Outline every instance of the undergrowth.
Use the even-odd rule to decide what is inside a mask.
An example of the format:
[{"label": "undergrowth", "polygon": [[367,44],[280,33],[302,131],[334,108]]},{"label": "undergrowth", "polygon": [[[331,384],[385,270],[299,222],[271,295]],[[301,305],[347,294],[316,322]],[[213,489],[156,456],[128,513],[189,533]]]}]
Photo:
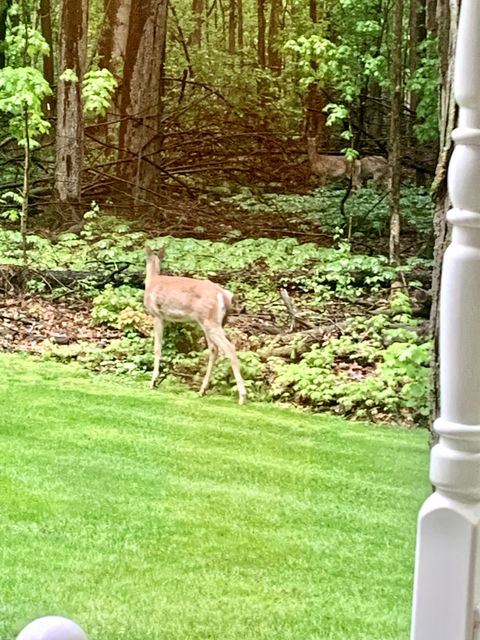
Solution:
[{"label": "undergrowth", "polygon": [[[251,214],[263,212],[280,213],[301,226],[307,220],[313,221],[327,233],[334,233],[336,228],[341,228],[345,231],[349,228],[351,233],[365,235],[383,235],[388,232],[389,218],[389,207],[387,193],[373,188],[364,188],[352,191],[345,204],[343,216],[340,204],[344,196],[344,190],[321,187],[306,195],[298,194],[282,194],[268,193],[260,195],[249,188],[243,187],[237,194],[224,196],[223,201]],[[401,190],[401,208],[403,223],[425,236],[431,235],[432,229],[433,206],[430,194],[427,188],[404,184]]]},{"label": "undergrowth", "polygon": [[392,315],[380,314],[370,317],[357,317],[349,321],[341,337],[331,339],[321,346],[316,344],[296,362],[278,364],[272,391],[273,397],[296,401],[317,407],[328,408],[345,415],[352,415],[358,418],[376,418],[391,414],[421,423],[429,416],[428,400],[430,377],[429,369],[431,346],[430,341],[421,341],[414,329],[419,322],[412,318],[408,297],[399,293],[391,302]]},{"label": "undergrowth", "polygon": [[[352,253],[349,243],[340,238],[336,246],[326,249],[311,243],[300,244],[294,239],[250,239],[228,243],[166,237],[149,239],[149,245],[166,247],[164,267],[167,272],[219,279],[236,294],[238,312],[243,311],[253,318],[266,317],[277,333],[284,333],[291,319],[279,295],[280,287],[287,291],[301,319],[310,327],[320,326],[340,302],[354,317],[341,322],[341,330],[320,336],[313,345],[307,341],[308,334],[301,331],[288,336],[288,353],[280,357],[272,355],[274,339],[270,334],[238,327],[228,328],[229,336],[237,346],[249,397],[290,402],[361,418],[392,419],[422,423],[428,414],[428,399],[430,342],[422,335],[409,297],[421,284],[415,280],[415,270],[428,264],[424,260],[410,259],[401,267],[391,267],[384,256],[367,256]],[[48,341],[44,344],[44,355],[67,361],[73,359],[96,371],[146,377],[152,366],[151,322],[143,310],[142,291],[132,286],[107,284],[101,291],[86,280],[80,293],[91,300],[91,323],[119,329],[124,335],[102,347],[87,342],[64,346]],[[133,231],[124,221],[102,215],[94,204],[80,234],[62,234],[53,242],[35,235],[29,236],[29,257],[38,267],[131,272],[143,271],[145,234]],[[166,332],[162,357],[163,376],[173,375],[195,387],[199,387],[208,356],[202,332],[196,325],[169,325]],[[0,233],[0,248],[4,262],[16,263],[21,260],[20,239],[15,231],[2,229]],[[214,369],[212,381],[218,391],[233,393],[234,385],[228,361],[221,361]],[[390,288],[393,281],[404,282],[402,292],[391,299]],[[366,315],[360,306],[368,298],[376,310]],[[36,280],[30,287],[40,292],[44,285]]]}]

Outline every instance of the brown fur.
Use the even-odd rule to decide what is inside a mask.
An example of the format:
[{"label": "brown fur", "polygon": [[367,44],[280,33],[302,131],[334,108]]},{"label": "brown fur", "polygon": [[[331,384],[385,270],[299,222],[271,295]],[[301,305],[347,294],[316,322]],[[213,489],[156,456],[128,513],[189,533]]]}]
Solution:
[{"label": "brown fur", "polygon": [[318,154],[316,150],[316,138],[308,138],[307,143],[308,155],[310,166],[312,173],[320,178],[320,182],[323,186],[330,180],[343,178],[352,180],[352,186],[357,189],[369,179],[387,184],[388,178],[388,163],[386,159],[381,156],[366,156],[352,161],[348,160],[343,156],[337,155]]},{"label": "brown fur", "polygon": [[316,142],[315,138],[308,138],[307,141],[310,166],[312,172],[319,177],[322,185],[326,184],[331,179],[345,178],[354,180],[355,172],[356,168],[355,161],[349,161],[344,156],[336,155],[318,154],[316,150]]},{"label": "brown fur", "polygon": [[182,322],[195,321],[201,326],[205,334],[210,353],[207,369],[200,391],[202,395],[208,386],[213,365],[218,355],[219,348],[229,358],[237,385],[240,405],[245,401],[246,392],[235,348],[225,335],[223,328],[233,297],[231,293],[212,281],[185,277],[160,275],[162,261],[165,253],[162,248],[156,255],[150,248],[146,246],[146,272],[144,302],[147,312],[154,318],[155,362],[151,383],[152,388],[159,376],[164,322]]},{"label": "brown fur", "polygon": [[375,182],[382,182],[386,184],[388,180],[388,175],[389,171],[388,162],[383,156],[366,156],[360,159],[360,179],[362,183],[371,178]]}]

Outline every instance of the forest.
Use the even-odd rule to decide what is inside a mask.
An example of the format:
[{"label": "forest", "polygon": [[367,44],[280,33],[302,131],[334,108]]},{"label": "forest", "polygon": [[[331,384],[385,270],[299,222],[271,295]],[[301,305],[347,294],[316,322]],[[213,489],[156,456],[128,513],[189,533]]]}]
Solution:
[{"label": "forest", "polygon": [[[152,325],[142,306],[146,245],[165,249],[164,273],[212,280],[234,292],[234,305],[225,330],[237,349],[249,399],[287,403],[356,418],[428,426],[436,408],[436,338],[439,266],[445,240],[446,175],[453,115],[449,80],[456,19],[447,0],[146,0],[138,4],[130,0],[0,0],[0,349],[77,363],[93,371],[148,381],[153,365]],[[198,389],[208,358],[202,331],[188,323],[168,325],[162,363],[162,377]],[[228,361],[221,360],[213,371],[213,393],[236,394]]]}]

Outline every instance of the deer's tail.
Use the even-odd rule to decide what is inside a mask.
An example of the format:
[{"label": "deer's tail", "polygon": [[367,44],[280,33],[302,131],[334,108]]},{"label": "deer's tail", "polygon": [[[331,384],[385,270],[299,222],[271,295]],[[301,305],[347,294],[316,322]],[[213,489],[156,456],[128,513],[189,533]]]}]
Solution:
[{"label": "deer's tail", "polygon": [[233,296],[232,292],[225,289],[223,289],[217,293],[218,307],[218,320],[221,325],[224,326],[228,318],[228,316],[231,310]]}]

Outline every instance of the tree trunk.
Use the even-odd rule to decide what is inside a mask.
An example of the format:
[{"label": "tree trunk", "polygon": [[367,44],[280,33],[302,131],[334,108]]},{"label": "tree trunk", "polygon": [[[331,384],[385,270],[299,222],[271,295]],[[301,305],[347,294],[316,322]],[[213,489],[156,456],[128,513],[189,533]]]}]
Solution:
[{"label": "tree trunk", "polygon": [[43,56],[43,70],[44,76],[52,90],[54,86],[54,75],[53,52],[53,45],[52,26],[51,13],[50,0],[40,0],[40,16],[41,30],[42,34],[50,48],[49,54]]},{"label": "tree trunk", "polygon": [[[365,139],[376,143],[376,146],[384,150],[388,147],[388,118],[382,106],[388,98],[386,95],[387,91],[379,82],[375,77],[370,76],[367,85],[368,102],[365,107],[364,122],[359,121],[359,125],[365,135]],[[375,39],[375,44],[372,52],[373,58],[381,55],[388,30],[388,7],[383,0],[377,0],[375,4],[375,12],[381,17],[380,21],[382,26]]]},{"label": "tree trunk", "polygon": [[440,415],[439,370],[439,353],[438,349],[439,329],[439,306],[441,279],[441,271],[443,255],[449,242],[449,232],[446,219],[446,214],[450,206],[447,190],[447,167],[453,148],[451,134],[455,125],[457,112],[453,92],[453,73],[460,0],[439,0],[437,10],[440,63],[440,151],[436,169],[436,173],[432,189],[435,204],[434,223],[435,246],[434,251],[434,265],[432,281],[432,303],[430,321],[434,347],[432,361],[432,381],[431,414],[432,442],[436,437],[433,431],[433,422]]},{"label": "tree trunk", "polygon": [[203,22],[204,2],[203,0],[192,0],[192,10],[195,22],[194,27],[188,39],[188,46],[194,46],[200,48],[202,44],[202,26]]},{"label": "tree trunk", "polygon": [[122,122],[120,129],[120,146],[125,160],[131,160],[123,165],[123,178],[134,181],[136,198],[142,198],[145,190],[157,190],[159,179],[159,172],[155,162],[162,145],[161,124],[164,83],[164,67],[168,0],[143,0],[132,12],[129,27],[127,46],[128,55],[125,60],[123,83],[121,90],[120,101]]},{"label": "tree trunk", "polygon": [[[329,148],[326,124],[326,115],[323,110],[326,105],[326,101],[324,95],[319,86],[319,82],[315,81],[308,86],[306,101],[305,132],[307,138],[316,138],[316,145],[324,151]],[[318,21],[318,13],[317,0],[309,0],[309,15],[312,25],[316,25]],[[316,74],[318,67],[316,60],[311,59],[310,64],[313,74]]]},{"label": "tree trunk", "polygon": [[237,15],[236,0],[229,0],[229,11],[228,34],[228,51],[230,55],[234,55],[236,52],[236,44],[237,22]]},{"label": "tree trunk", "polygon": [[[116,120],[120,111],[120,102],[121,90],[123,79],[123,71],[126,63],[127,53],[127,46],[129,27],[132,11],[132,0],[104,0],[104,23],[99,44],[99,66],[108,69],[116,78],[119,84],[112,97],[113,109],[113,119]],[[100,122],[108,120],[108,115],[107,118],[99,119]],[[109,132],[105,132],[105,136]]]},{"label": "tree trunk", "polygon": [[[265,0],[257,0],[257,46],[258,66],[260,70],[265,70],[267,62],[266,53],[266,30],[265,7]],[[261,117],[262,118],[264,114],[265,101],[266,91],[265,80],[262,73],[262,76],[258,76],[256,84],[257,88],[257,96]],[[262,145],[262,139],[258,140]]]},{"label": "tree trunk", "polygon": [[[425,40],[426,36],[425,15],[426,17],[426,0],[410,0],[409,33],[409,65],[410,75],[413,76],[418,69],[418,47],[421,42]],[[414,116],[409,119],[409,127],[408,136],[412,159],[416,167],[419,163],[419,149],[414,129],[416,122],[416,117]],[[409,96],[409,104],[412,114],[416,114],[418,103],[418,96],[417,91],[413,90]],[[420,185],[424,183],[424,173],[416,170],[416,184]]]},{"label": "tree trunk", "polygon": [[258,58],[258,64],[261,70],[266,68],[266,31],[265,8],[265,0],[257,0],[257,14],[258,36],[257,48]]},{"label": "tree trunk", "polygon": [[[5,0],[2,2],[0,2],[0,43],[4,44],[7,31],[7,18],[9,9],[12,3],[12,0]],[[0,48],[0,69],[4,68],[6,63],[5,56],[5,51],[2,45]]]},{"label": "tree trunk", "polygon": [[280,18],[282,10],[282,0],[271,0],[271,7],[268,34],[268,66],[272,73],[277,74],[281,73],[282,59],[279,50],[278,38],[280,30]]},{"label": "tree trunk", "polygon": [[114,124],[108,124],[113,122],[117,123],[119,119],[120,109],[119,101],[123,72],[126,56],[127,41],[132,0],[104,0],[104,17],[98,47],[98,61],[100,68],[106,68],[114,75],[118,83],[117,87],[113,93],[111,100],[111,105],[108,109],[106,114],[96,117],[95,128],[89,127],[89,135],[106,143],[103,151],[108,158],[118,159],[118,126]]},{"label": "tree trunk", "polygon": [[426,25],[427,31],[431,33],[435,36],[437,35],[437,22],[439,11],[443,11],[439,7],[440,3],[444,2],[444,0],[426,0]]},{"label": "tree trunk", "polygon": [[243,66],[244,48],[244,15],[243,0],[237,0],[238,25],[238,48],[241,58],[240,57],[241,63]]},{"label": "tree trunk", "polygon": [[24,132],[25,136],[24,155],[24,170],[22,196],[22,205],[21,212],[20,229],[22,241],[22,250],[23,264],[27,266],[27,242],[28,220],[28,216],[30,189],[30,168],[31,154],[30,145],[29,122],[28,111],[25,107],[24,114]]},{"label": "tree trunk", "polygon": [[400,171],[401,149],[400,145],[401,135],[401,115],[403,98],[402,81],[402,52],[403,20],[403,0],[395,0],[393,12],[393,39],[391,55],[391,70],[392,98],[389,141],[389,152],[390,194],[389,198],[390,220],[389,258],[390,264],[399,264],[400,258],[400,184],[401,180]]},{"label": "tree trunk", "polygon": [[132,5],[132,0],[104,0],[104,23],[99,44],[99,66],[106,68],[120,80],[127,56],[127,44]]},{"label": "tree trunk", "polygon": [[[62,207],[66,205],[70,207],[80,203],[81,195],[81,179],[83,155],[84,129],[81,84],[86,65],[87,45],[88,0],[78,0],[74,2],[63,0],[61,9],[59,50],[60,56],[60,76],[58,81],[57,98],[56,166],[55,175],[55,189]],[[67,70],[71,70],[75,73],[77,80],[62,79],[62,74]]]}]

